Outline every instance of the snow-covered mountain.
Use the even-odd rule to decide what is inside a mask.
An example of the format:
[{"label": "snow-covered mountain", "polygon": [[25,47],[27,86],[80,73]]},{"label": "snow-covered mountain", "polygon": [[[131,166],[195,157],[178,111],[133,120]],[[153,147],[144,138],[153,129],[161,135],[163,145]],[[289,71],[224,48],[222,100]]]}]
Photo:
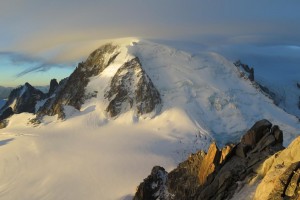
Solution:
[{"label": "snow-covered mountain", "polygon": [[33,113],[35,112],[35,105],[37,101],[44,98],[45,94],[39,90],[36,89],[28,83],[25,83],[24,85],[17,88],[13,90],[12,91],[9,96],[5,105],[1,108],[0,113],[2,112],[9,107],[11,107],[15,114],[26,112]]},{"label": "snow-covered mountain", "polygon": [[218,54],[211,52],[192,54],[147,41],[129,38],[117,40],[106,44],[93,52],[85,62],[80,63],[70,77],[57,84],[50,95],[36,102],[34,114],[24,113],[14,115],[8,119],[7,128],[0,130],[0,152],[2,156],[0,163],[0,197],[4,199],[118,199],[131,199],[136,187],[154,165],[161,165],[167,170],[172,169],[190,153],[200,149],[207,149],[211,141],[215,140],[221,146],[230,141],[238,141],[243,133],[256,121],[265,118],[280,126],[284,133],[284,144],[286,145],[299,134],[300,125],[298,119],[275,105],[272,100],[263,94],[247,79],[243,78],[235,65]]}]

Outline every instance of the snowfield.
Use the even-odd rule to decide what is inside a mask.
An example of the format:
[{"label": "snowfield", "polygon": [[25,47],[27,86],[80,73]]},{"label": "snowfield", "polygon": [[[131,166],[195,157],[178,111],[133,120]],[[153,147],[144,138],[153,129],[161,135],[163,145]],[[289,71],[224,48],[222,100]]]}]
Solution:
[{"label": "snowfield", "polygon": [[[280,126],[284,133],[284,141],[286,145],[299,134],[300,126],[298,119],[275,106],[272,101],[262,94],[247,80],[240,78],[234,65],[222,56],[212,52],[205,52],[194,55],[151,42],[135,39],[117,40],[121,52],[113,63],[109,66],[98,76],[92,77],[86,89],[86,93],[97,91],[97,97],[87,100],[80,111],[68,106],[64,107],[67,118],[63,121],[57,120],[56,116],[45,117],[40,125],[36,127],[28,123],[28,119],[35,118],[33,114],[19,114],[11,117],[8,127],[0,130],[0,199],[11,200],[80,200],[84,199],[93,200],[126,200],[131,199],[137,186],[150,172],[153,166],[158,165],[162,166],[168,171],[172,170],[177,164],[187,158],[187,155],[200,149],[206,149],[211,141],[215,139],[220,146],[231,141],[237,141],[243,133],[253,125],[255,121],[265,118]],[[142,66],[160,93],[164,105],[157,117],[150,114],[139,117],[135,115],[133,111],[129,111],[114,119],[108,118],[105,109],[109,103],[102,97],[108,89],[111,79],[122,64],[135,56],[139,57]]]}]

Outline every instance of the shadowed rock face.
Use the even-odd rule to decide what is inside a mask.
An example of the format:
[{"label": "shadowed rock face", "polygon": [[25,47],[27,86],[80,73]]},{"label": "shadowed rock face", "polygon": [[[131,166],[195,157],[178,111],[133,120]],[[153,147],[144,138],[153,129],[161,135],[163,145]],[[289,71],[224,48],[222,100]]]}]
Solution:
[{"label": "shadowed rock face", "polygon": [[[229,145],[220,150],[215,143],[211,144],[207,153],[200,151],[196,154],[192,154],[189,158],[168,174],[165,185],[168,195],[168,199],[192,200],[219,199],[229,199],[233,197],[234,193],[242,187],[240,183],[244,183],[250,181],[257,173],[256,171],[261,164],[269,157],[275,153],[283,149],[282,142],[282,132],[277,125],[272,128],[272,124],[266,120],[261,120],[256,123],[242,138],[241,142],[235,145]],[[138,189],[143,185],[143,188],[147,188],[149,183],[144,181],[140,185]],[[140,200],[144,199],[142,194],[140,194],[135,196],[135,200]],[[242,145],[246,146],[247,151],[241,153],[239,152],[244,150],[238,147]],[[147,192],[152,193],[148,189]]]},{"label": "shadowed rock face", "polygon": [[234,65],[240,70],[241,74],[242,77],[246,77],[247,78],[251,81],[254,81],[254,68],[250,68],[248,65],[244,64],[239,60],[235,62]]},{"label": "shadowed rock face", "polygon": [[37,102],[46,98],[48,94],[45,94],[39,90],[35,88],[28,83],[25,83],[25,85],[19,87],[13,90],[12,90],[6,103],[0,110],[0,128],[4,128],[7,124],[8,122],[9,121],[5,120],[14,114],[17,114],[25,112],[31,113],[35,113],[35,107]]},{"label": "shadowed rock face", "polygon": [[56,79],[52,79],[50,82],[50,87],[48,92],[48,96],[52,96],[50,95],[54,94],[55,91],[59,85]]},{"label": "shadowed rock face", "polygon": [[133,200],[145,199],[143,200],[151,200],[156,199],[165,200],[169,199],[165,184],[166,184],[167,177],[167,173],[164,168],[158,166],[154,166],[151,172],[151,173],[144,181],[139,187],[135,197],[134,196]]},{"label": "shadowed rock face", "polygon": [[0,113],[1,113],[9,107],[11,107],[14,113],[20,113],[24,112],[35,113],[35,106],[36,102],[45,98],[46,96],[44,93],[39,90],[36,89],[28,83],[24,83],[26,84],[22,86],[15,89],[11,92],[7,101],[0,111]]},{"label": "shadowed rock face", "polygon": [[57,88],[55,92],[55,97],[48,101],[43,108],[41,108],[38,114],[38,117],[42,117],[44,115],[54,115],[58,114],[58,118],[64,118],[63,106],[66,105],[72,106],[77,109],[81,109],[81,106],[89,95],[85,94],[85,89],[89,81],[89,77],[95,76],[99,74],[116,58],[119,53],[117,50],[117,46],[110,44],[106,44],[101,47],[90,54],[86,61],[78,64],[78,66],[75,70],[66,81],[61,84]]},{"label": "shadowed rock face", "polygon": [[4,110],[2,114],[0,116],[0,129],[5,128],[7,125],[8,121],[6,119],[13,115],[14,113],[12,108],[10,107],[8,107],[8,108]]},{"label": "shadowed rock face", "polygon": [[140,115],[152,112],[153,111],[160,106],[161,102],[160,94],[154,86],[151,80],[142,68],[140,62],[138,58],[134,58],[123,65],[119,69],[113,78],[111,82],[110,89],[106,92],[105,97],[109,100],[109,104],[106,110],[111,117],[114,117],[127,110],[134,108],[136,114]]},{"label": "shadowed rock face", "polygon": [[272,124],[267,120],[262,120],[257,122],[250,128],[252,129],[248,130],[246,134],[242,136],[241,142],[242,144],[247,145],[253,147],[258,143],[265,134],[269,133],[272,126]]}]

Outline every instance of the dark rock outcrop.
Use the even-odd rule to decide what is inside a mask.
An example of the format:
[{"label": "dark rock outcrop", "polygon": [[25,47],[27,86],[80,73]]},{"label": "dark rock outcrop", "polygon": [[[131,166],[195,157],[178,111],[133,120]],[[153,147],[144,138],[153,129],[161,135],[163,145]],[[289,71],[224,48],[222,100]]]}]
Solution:
[{"label": "dark rock outcrop", "polygon": [[254,68],[249,67],[248,65],[244,64],[239,60],[235,62],[234,65],[240,70],[240,74],[242,77],[246,77],[247,78],[251,81],[254,81]]},{"label": "dark rock outcrop", "polygon": [[8,122],[6,119],[13,115],[14,113],[12,108],[10,107],[8,107],[8,108],[4,110],[2,114],[0,116],[0,129],[5,128],[7,126]]},{"label": "dark rock outcrop", "polygon": [[6,127],[3,125],[7,124],[7,120],[5,120],[14,114],[17,114],[25,112],[31,113],[35,113],[35,107],[37,102],[46,98],[47,95],[32,86],[28,83],[25,83],[25,85],[19,87],[13,90],[12,90],[6,103],[0,110],[0,121],[2,125],[1,126],[2,128]]},{"label": "dark rock outcrop", "polygon": [[1,121],[8,118],[14,114],[14,112],[12,108],[10,107],[8,107],[8,108],[4,110],[2,114],[0,116],[0,121]]},{"label": "dark rock outcrop", "polygon": [[154,110],[160,106],[161,102],[160,94],[159,93],[153,84],[151,80],[142,68],[139,60],[137,57],[127,62],[123,66],[122,65],[114,76],[111,82],[110,89],[106,92],[105,96],[110,102],[106,110],[111,117],[114,117],[118,115],[123,111],[133,108],[135,108],[136,114],[140,115],[152,112]]},{"label": "dark rock outcrop", "polygon": [[25,85],[19,87],[13,90],[9,96],[9,97],[6,103],[2,108],[0,112],[1,113],[9,107],[11,107],[14,113],[20,113],[24,112],[35,113],[35,106],[36,102],[45,98],[46,96],[44,93],[39,90],[36,89],[28,83],[25,83]]},{"label": "dark rock outcrop", "polygon": [[145,179],[143,183],[141,183],[139,187],[133,200],[137,200],[141,199],[146,200],[151,200],[156,199],[165,200],[169,199],[168,192],[166,189],[167,173],[164,168],[158,166],[154,166],[152,170],[150,175]]},{"label": "dark rock outcrop", "polygon": [[50,82],[50,87],[48,93],[49,98],[52,94],[54,94],[55,91],[59,85],[56,79],[52,79]]},{"label": "dark rock outcrop", "polygon": [[[252,128],[242,137],[241,142],[235,145],[227,145],[221,151],[214,142],[211,144],[207,153],[200,151],[196,154],[192,154],[187,161],[185,161],[172,171],[168,175],[165,187],[169,194],[167,199],[193,200],[220,199],[229,199],[233,197],[234,193],[242,188],[244,183],[250,181],[256,174],[256,169],[269,157],[275,153],[283,149],[282,142],[282,132],[278,126],[273,126],[268,120],[261,120],[254,124]],[[140,200],[144,199],[142,194],[140,194],[133,199]],[[148,183],[144,181],[140,186],[138,190],[139,192],[141,185],[146,188]]]},{"label": "dark rock outcrop", "polygon": [[272,124],[267,120],[261,120],[257,122],[249,129],[246,134],[242,136],[241,143],[247,146],[249,146],[254,147],[261,139],[265,134],[269,133],[272,126]]}]

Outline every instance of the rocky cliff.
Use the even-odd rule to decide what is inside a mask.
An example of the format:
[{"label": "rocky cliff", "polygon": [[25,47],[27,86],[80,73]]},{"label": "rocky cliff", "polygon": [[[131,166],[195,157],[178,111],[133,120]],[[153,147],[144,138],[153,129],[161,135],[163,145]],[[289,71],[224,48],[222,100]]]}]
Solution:
[{"label": "rocky cliff", "polygon": [[85,62],[79,63],[75,70],[65,82],[61,83],[59,88],[58,85],[55,92],[55,96],[48,100],[46,104],[39,110],[38,114],[38,118],[47,115],[55,115],[57,114],[59,118],[65,118],[64,110],[63,106],[68,105],[73,107],[79,110],[84,102],[86,98],[94,96],[93,95],[85,93],[85,89],[91,77],[100,74],[109,64],[113,62],[116,57],[119,53],[117,50],[117,46],[111,44],[107,44],[102,46],[90,54],[90,55]]},{"label": "rocky cliff", "polygon": [[278,152],[266,160],[260,167],[257,171],[262,179],[256,190],[254,199],[258,200],[263,199],[273,200],[278,199],[300,199],[300,144],[300,137],[297,137],[285,150]]},{"label": "rocky cliff", "polygon": [[109,104],[107,108],[107,111],[111,117],[114,117],[125,111],[129,109],[134,108],[136,114],[140,115],[152,112],[161,105],[161,101],[160,94],[154,86],[151,80],[142,68],[141,63],[137,57],[123,64],[114,76],[111,82],[110,89],[106,92],[105,97],[109,100]]},{"label": "rocky cliff", "polygon": [[[208,199],[231,199],[246,185],[253,181],[254,177],[259,177],[262,173],[266,174],[267,168],[271,168],[271,164],[264,163],[273,163],[271,160],[281,155],[280,151],[285,148],[282,146],[283,134],[278,126],[273,126],[268,120],[261,120],[254,124],[243,136],[238,144],[232,144],[219,149],[215,143],[211,144],[207,152],[200,151],[192,155],[175,169],[168,174],[163,168],[156,166],[154,171],[140,184],[133,200],[156,199],[161,199],[168,200],[173,199],[188,200],[199,199],[203,200]],[[284,183],[279,181],[278,183],[282,184],[281,188],[285,188],[296,182],[298,184],[299,177],[293,174],[283,175],[288,177]],[[293,155],[288,156],[285,152],[285,156],[289,158],[293,157],[293,161],[290,161],[284,169],[289,169],[290,173],[298,169],[299,164],[292,164],[296,161],[300,160],[297,156]],[[295,195],[295,183],[291,189],[291,194]],[[273,199],[271,198],[260,198],[258,187],[257,191],[258,195],[257,199]],[[160,178],[158,174],[166,174],[164,178]],[[164,195],[160,195],[158,191],[163,191]],[[297,179],[292,183],[290,180]],[[271,197],[274,197],[278,194],[275,194]]]}]

